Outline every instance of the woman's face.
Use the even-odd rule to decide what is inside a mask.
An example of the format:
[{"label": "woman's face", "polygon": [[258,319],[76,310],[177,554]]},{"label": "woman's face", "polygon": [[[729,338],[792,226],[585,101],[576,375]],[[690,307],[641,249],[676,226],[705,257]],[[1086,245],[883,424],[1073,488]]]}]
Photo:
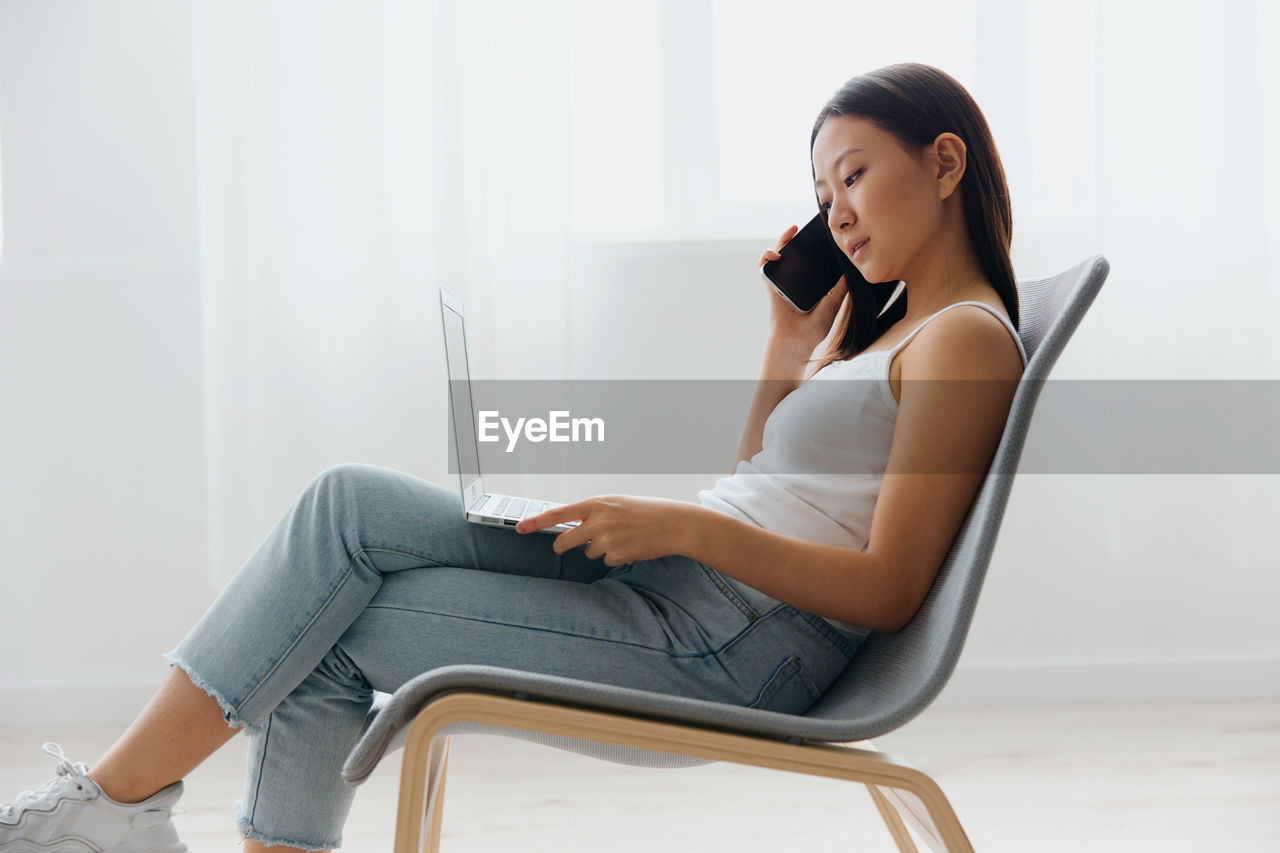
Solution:
[{"label": "woman's face", "polygon": [[927,171],[928,157],[918,158],[907,152],[895,138],[864,118],[846,115],[829,117],[819,129],[812,151],[817,198],[836,242],[869,282],[910,281],[913,267],[942,226],[942,207],[937,179],[931,179]]}]

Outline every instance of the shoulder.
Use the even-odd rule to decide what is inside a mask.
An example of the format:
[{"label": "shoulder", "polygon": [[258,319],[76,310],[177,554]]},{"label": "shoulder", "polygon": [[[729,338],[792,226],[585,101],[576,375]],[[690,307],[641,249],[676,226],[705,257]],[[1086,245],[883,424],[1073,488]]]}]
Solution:
[{"label": "shoulder", "polygon": [[928,322],[902,352],[902,373],[904,379],[1018,379],[1023,373],[1022,358],[1011,328],[985,308],[971,304],[955,306],[945,310]]}]

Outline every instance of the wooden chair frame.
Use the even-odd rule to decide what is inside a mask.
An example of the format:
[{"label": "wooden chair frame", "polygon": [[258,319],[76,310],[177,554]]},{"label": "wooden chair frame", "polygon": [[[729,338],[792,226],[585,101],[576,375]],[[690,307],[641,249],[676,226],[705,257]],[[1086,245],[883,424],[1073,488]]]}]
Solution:
[{"label": "wooden chair frame", "polygon": [[864,783],[901,853],[918,853],[902,819],[906,818],[935,852],[972,853],[972,847],[955,812],[935,780],[905,759],[875,750],[868,740],[846,744],[816,743],[795,744],[768,738],[708,730],[704,727],[636,718],[621,714],[475,692],[460,691],[441,694],[421,709],[410,725],[404,747],[394,853],[438,853],[451,737],[437,734],[444,726],[456,722],[484,723],[704,759],[808,774]]}]

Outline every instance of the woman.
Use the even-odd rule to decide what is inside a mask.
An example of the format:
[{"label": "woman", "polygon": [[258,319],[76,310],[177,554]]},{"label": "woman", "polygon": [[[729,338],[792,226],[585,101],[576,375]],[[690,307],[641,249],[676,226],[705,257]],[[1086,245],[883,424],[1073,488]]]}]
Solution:
[{"label": "woman", "polygon": [[[183,851],[169,814],[186,774],[244,727],[250,742],[247,789],[238,809],[245,849],[323,850],[336,847],[354,793],[339,776],[377,689],[388,693],[423,671],[450,664],[486,663],[792,713],[802,713],[839,675],[868,631],[897,631],[919,608],[993,457],[1025,359],[1016,331],[1018,305],[1009,253],[1011,216],[1003,171],[986,122],[963,86],[935,68],[903,63],[849,80],[822,110],[812,130],[811,155],[817,202],[844,257],[846,274],[814,311],[801,315],[773,292],[763,371],[743,433],[735,472],[689,502],[605,494],[527,518],[514,532],[464,522],[454,491],[371,465],[337,465],[312,482],[169,658],[172,667],[160,690],[120,739],[92,768],[59,757],[58,776],[0,812],[0,853],[73,835],[112,850]],[[811,354],[830,332],[843,303],[837,330],[812,379],[867,378],[849,384],[804,381]],[[554,538],[526,534],[571,518],[582,523]]]}]

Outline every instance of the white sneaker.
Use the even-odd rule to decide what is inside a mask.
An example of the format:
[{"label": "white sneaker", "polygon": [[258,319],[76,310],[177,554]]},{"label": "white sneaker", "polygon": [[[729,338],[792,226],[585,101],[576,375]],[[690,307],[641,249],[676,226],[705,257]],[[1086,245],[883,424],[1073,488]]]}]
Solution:
[{"label": "white sneaker", "polygon": [[14,803],[0,807],[0,853],[136,853],[143,850],[152,853],[181,853],[189,848],[180,842],[171,817],[172,807],[183,791],[183,782],[175,782],[141,803],[123,804],[110,799],[87,774],[87,764],[70,762],[56,744],[46,743],[43,751],[59,759],[56,776],[36,790],[23,792]]}]

